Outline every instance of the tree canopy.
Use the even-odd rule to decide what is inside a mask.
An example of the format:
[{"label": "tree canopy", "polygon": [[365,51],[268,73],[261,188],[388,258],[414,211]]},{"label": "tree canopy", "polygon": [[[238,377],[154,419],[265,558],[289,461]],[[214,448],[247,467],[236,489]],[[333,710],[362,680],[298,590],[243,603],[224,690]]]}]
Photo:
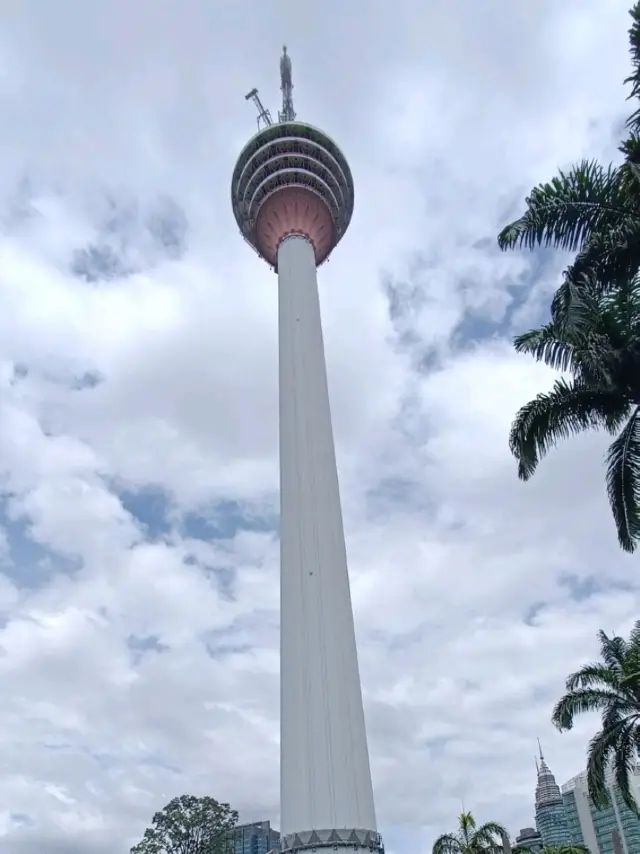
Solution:
[{"label": "tree canopy", "polygon": [[630,10],[632,22],[629,32],[632,73],[624,82],[632,87],[628,98],[636,101],[636,107],[625,123],[629,135],[619,148],[623,156],[622,163],[604,166],[595,160],[584,160],[568,170],[562,170],[550,181],[536,186],[525,200],[526,210],[520,217],[502,229],[498,237],[499,247],[504,249],[550,247],[578,253],[563,275],[563,281],[552,303],[552,315],[554,319],[559,307],[568,303],[572,294],[586,276],[596,280],[604,291],[610,290],[636,276],[640,267],[640,0]]},{"label": "tree canopy", "polygon": [[153,816],[151,827],[147,828],[141,841],[131,849],[131,854],[229,854],[233,846],[233,831],[238,821],[238,813],[226,803],[221,803],[210,797],[197,797],[190,795],[183,795],[172,800],[160,811]]},{"label": "tree canopy", "polygon": [[433,854],[497,854],[503,850],[503,840],[507,835],[506,828],[497,822],[488,822],[478,827],[474,817],[471,812],[462,812],[458,819],[458,828],[456,832],[441,835],[433,845]]},{"label": "tree canopy", "polygon": [[[621,548],[632,552],[640,539],[640,302],[640,107],[638,103],[627,121],[628,137],[620,147],[622,163],[605,166],[594,160],[582,162],[533,189],[526,200],[526,212],[503,229],[497,238],[501,249],[551,247],[577,253],[565,272],[550,306],[550,320],[542,326],[518,336],[513,343],[518,352],[527,353],[564,374],[548,393],[540,394],[518,411],[512,426],[509,443],[518,464],[518,476],[529,480],[542,456],[561,439],[597,427],[617,436],[609,449],[607,461],[607,489]],[[625,82],[631,84],[630,98],[640,102],[640,0],[630,10],[632,21],[629,38],[633,71]]]},{"label": "tree canopy", "polygon": [[603,631],[599,631],[600,661],[586,664],[566,679],[566,692],[556,705],[552,717],[553,722],[560,731],[571,730],[577,715],[587,712],[599,711],[602,715],[601,728],[589,742],[587,772],[589,795],[598,808],[605,808],[609,802],[607,775],[611,771],[615,785],[627,806],[635,812],[639,812],[630,788],[630,772],[638,760],[638,749],[640,745],[640,619],[633,627],[628,640],[617,636],[608,637]]},{"label": "tree canopy", "polygon": [[587,846],[580,844],[565,844],[567,845],[549,846],[545,846],[541,849],[535,848],[530,848],[525,845],[516,845],[513,849],[513,854],[590,854],[590,850]]},{"label": "tree canopy", "polygon": [[529,354],[566,375],[555,381],[551,391],[539,394],[517,412],[510,431],[509,446],[518,463],[518,476],[527,481],[534,473],[541,458],[561,440],[583,431],[598,428],[616,436],[608,451],[606,465],[607,491],[621,548],[630,552],[634,550],[640,537],[640,275],[626,285],[608,294],[603,294],[596,283],[587,281],[572,298],[568,307],[557,312],[556,317],[541,327],[516,337],[514,344],[516,351]]}]

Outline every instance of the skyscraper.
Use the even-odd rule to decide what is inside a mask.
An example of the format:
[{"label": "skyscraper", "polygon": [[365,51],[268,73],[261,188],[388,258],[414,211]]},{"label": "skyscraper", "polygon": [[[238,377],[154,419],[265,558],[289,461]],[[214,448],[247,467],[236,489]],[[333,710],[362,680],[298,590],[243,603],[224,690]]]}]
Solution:
[{"label": "skyscraper", "polygon": [[590,817],[590,807],[586,796],[586,789],[582,787],[582,777],[575,777],[561,787],[569,834],[572,842],[585,844],[593,854],[598,854],[599,848]]},{"label": "skyscraper", "polygon": [[354,207],[354,187],[350,168],[341,150],[323,131],[297,120],[293,107],[291,63],[285,47],[280,64],[282,108],[275,124],[254,88],[247,96],[258,108],[258,130],[241,151],[233,174],[231,191],[234,216],[244,238],[278,274],[281,591],[281,848],[285,852],[328,846],[382,851],[382,841],[377,832],[353,619],[325,363],[316,268],[325,261],[347,230]]},{"label": "skyscraper", "polygon": [[535,797],[535,804],[536,826],[545,846],[554,846],[567,844],[571,841],[564,804],[561,792],[552,773],[546,763],[540,748],[540,761],[537,765],[537,783]]},{"label": "skyscraper", "polygon": [[529,851],[534,852],[540,851],[543,847],[542,837],[538,831],[531,827],[527,827],[520,830],[518,835],[515,840],[516,845],[519,846],[526,847]]},{"label": "skyscraper", "polygon": [[276,830],[272,829],[269,821],[261,821],[249,824],[238,825],[234,828],[233,835],[233,854],[266,854],[278,846],[280,834]]},{"label": "skyscraper", "polygon": [[[608,785],[610,804],[603,809],[596,810],[588,794],[587,775],[585,771],[570,780],[561,787],[570,834],[573,842],[583,840],[593,854],[616,854],[616,840],[621,847],[623,854],[640,854],[640,819],[624,804],[620,795],[609,776]],[[631,790],[640,804],[640,769],[634,768],[631,775]]]}]

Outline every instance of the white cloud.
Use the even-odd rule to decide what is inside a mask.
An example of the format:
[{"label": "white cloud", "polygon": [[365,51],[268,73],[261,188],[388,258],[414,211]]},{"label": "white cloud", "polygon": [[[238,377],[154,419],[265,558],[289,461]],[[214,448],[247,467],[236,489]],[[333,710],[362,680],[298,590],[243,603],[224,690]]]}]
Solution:
[{"label": "white cloud", "polygon": [[[275,110],[278,53],[286,41],[292,54],[298,113],[330,131],[349,156],[356,182],[356,212],[349,234],[321,273],[323,316],[380,825],[394,854],[429,848],[436,834],[452,828],[462,801],[482,819],[503,820],[513,832],[533,822],[534,740],[539,735],[560,781],[580,770],[593,720],[560,737],[548,721],[567,672],[595,654],[597,629],[625,631],[637,614],[636,561],[619,553],[605,498],[602,436],[586,436],[553,453],[528,485],[519,482],[506,444],[510,419],[519,405],[552,382],[551,372],[512,353],[507,336],[536,319],[553,288],[562,260],[498,254],[494,236],[533,184],[581,157],[613,158],[625,105],[627,2],[512,3],[506,0],[379,4],[208,3],[190,0],[177,4],[24,0],[0,22],[0,207],[6,226],[0,253],[0,478],[5,496],[0,542],[0,666],[1,848],[11,854],[125,851],[164,802],[185,791],[229,799],[247,819],[278,816],[277,543],[269,531],[237,529],[239,514],[272,516],[277,509],[276,280],[237,235],[229,204],[230,169],[255,120],[242,96],[255,84]],[[146,225],[163,196],[175,199],[189,218],[188,248],[180,257],[164,258]],[[70,274],[75,252],[102,242],[136,272],[92,284]],[[108,196],[125,222],[108,232]]]}]

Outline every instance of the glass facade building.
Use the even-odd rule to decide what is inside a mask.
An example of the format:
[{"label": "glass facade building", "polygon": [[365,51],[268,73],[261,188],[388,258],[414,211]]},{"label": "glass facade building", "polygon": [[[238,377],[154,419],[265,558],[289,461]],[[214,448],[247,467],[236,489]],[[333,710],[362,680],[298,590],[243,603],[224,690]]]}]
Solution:
[{"label": "glass facade building", "polygon": [[584,820],[584,816],[579,815],[579,800],[576,796],[573,790],[567,791],[564,785],[562,791],[566,817],[571,841],[575,843],[584,844],[592,851],[592,854],[598,854],[597,850],[593,850],[590,839],[585,839],[585,835],[583,830]]},{"label": "glass facade building", "polygon": [[[640,854],[640,819],[623,802],[619,793],[613,784],[609,784],[610,804],[604,809],[596,810],[588,794],[587,776],[585,771],[562,786],[563,798],[572,836],[575,842],[579,833],[592,854],[620,854],[620,848],[623,854]],[[636,769],[631,774],[631,790],[640,804],[640,770]]]},{"label": "glass facade building", "polygon": [[540,834],[536,829],[528,827],[520,830],[519,834],[515,840],[515,845],[526,847],[529,851],[536,852],[541,851],[543,847],[542,839]]},{"label": "glass facade building", "polygon": [[536,826],[544,846],[557,846],[569,844],[573,841],[569,829],[563,797],[559,786],[541,754],[538,770],[535,803]]},{"label": "glass facade building", "polygon": [[254,823],[235,826],[234,835],[234,839],[233,854],[268,854],[270,851],[279,849],[279,842],[280,836],[279,832],[271,828],[269,820]]}]

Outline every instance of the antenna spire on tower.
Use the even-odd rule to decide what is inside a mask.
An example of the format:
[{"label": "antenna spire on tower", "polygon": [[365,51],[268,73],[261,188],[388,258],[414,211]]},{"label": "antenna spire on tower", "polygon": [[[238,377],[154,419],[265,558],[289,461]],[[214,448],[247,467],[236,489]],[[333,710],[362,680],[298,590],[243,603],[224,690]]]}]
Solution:
[{"label": "antenna spire on tower", "polygon": [[264,107],[258,95],[258,91],[255,87],[245,96],[245,100],[252,100],[258,110],[257,125],[259,131],[261,128],[261,123],[266,127],[272,125],[272,119],[269,110]]},{"label": "antenna spire on tower", "polygon": [[537,741],[539,749],[539,753],[541,761],[544,761],[544,758],[542,750],[541,745],[539,738],[538,737]]},{"label": "antenna spire on tower", "polygon": [[282,109],[279,115],[279,121],[284,122],[295,121],[296,115],[293,105],[293,97],[292,92],[293,88],[292,77],[292,69],[291,60],[287,52],[286,44],[283,48],[283,53],[280,60],[280,69],[282,100]]}]

